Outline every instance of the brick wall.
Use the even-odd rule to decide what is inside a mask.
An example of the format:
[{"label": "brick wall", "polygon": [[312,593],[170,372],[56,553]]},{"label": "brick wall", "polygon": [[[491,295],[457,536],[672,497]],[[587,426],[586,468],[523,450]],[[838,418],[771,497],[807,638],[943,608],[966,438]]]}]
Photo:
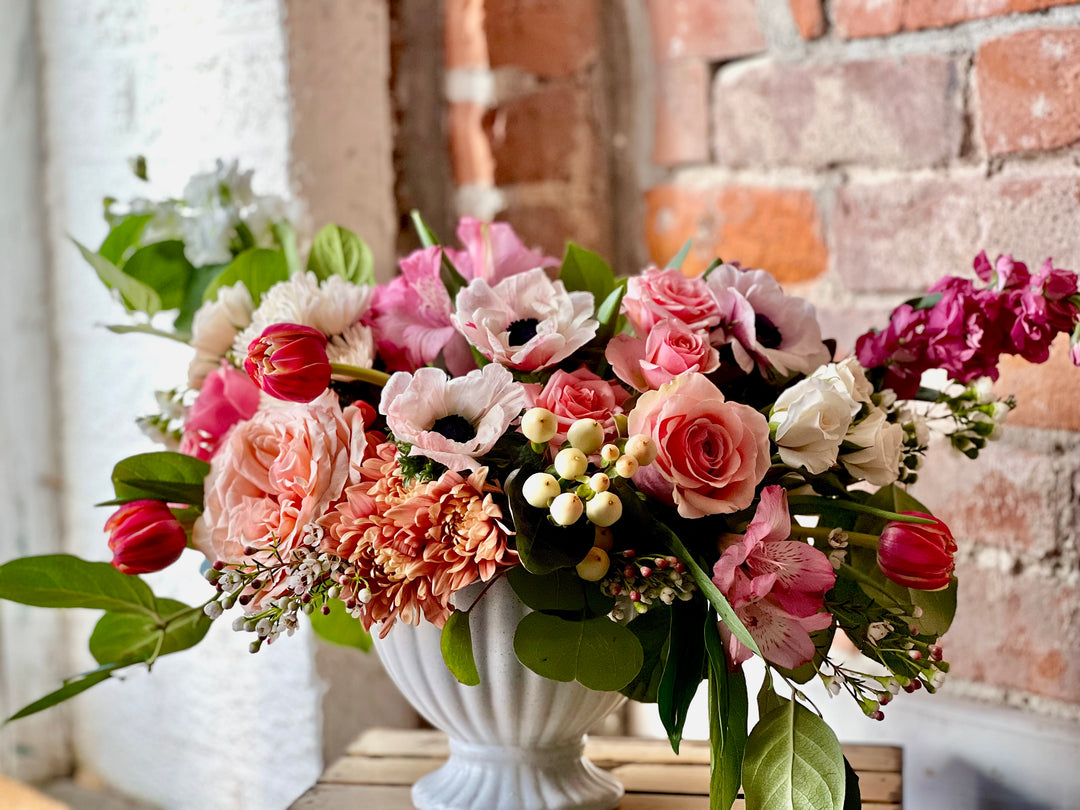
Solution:
[{"label": "brick wall", "polygon": [[[691,268],[701,268],[717,255],[769,270],[788,286],[817,302],[825,330],[847,348],[866,327],[880,325],[893,305],[944,274],[968,274],[977,251],[1007,252],[1034,264],[1052,255],[1059,266],[1080,269],[1080,180],[1076,147],[1080,137],[1080,4],[1058,0],[990,0],[974,3],[917,0],[646,0],[655,88],[649,154],[654,180],[646,190],[645,239],[653,261],[664,262],[692,237]],[[1071,367],[1064,338],[1047,367],[1007,360],[999,389],[1020,399],[1009,435],[974,464],[936,452],[916,494],[953,526],[961,543],[960,605],[955,628],[945,639],[960,691],[1075,718],[1080,700],[1080,594],[1077,590],[1080,371]]]}]

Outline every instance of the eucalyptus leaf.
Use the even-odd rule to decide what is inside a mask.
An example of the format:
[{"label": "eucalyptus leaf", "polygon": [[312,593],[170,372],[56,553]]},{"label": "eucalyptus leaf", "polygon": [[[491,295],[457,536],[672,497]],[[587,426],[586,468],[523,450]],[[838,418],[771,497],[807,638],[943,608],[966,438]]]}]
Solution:
[{"label": "eucalyptus leaf", "polygon": [[117,502],[122,503],[142,499],[153,499],[196,506],[201,506],[203,502],[203,483],[210,470],[210,465],[206,462],[184,454],[168,451],[161,451],[135,455],[122,460],[114,466],[112,477]]},{"label": "eucalyptus leaf", "polygon": [[325,280],[334,275],[340,276],[355,284],[373,286],[375,283],[372,252],[366,243],[353,232],[339,225],[330,224],[322,228],[314,238],[306,269],[313,273],[321,280]]},{"label": "eucalyptus leaf", "polygon": [[5,724],[42,711],[67,700],[108,679],[114,671],[130,665],[133,662],[117,662],[108,664],[86,673],[66,679],[62,687],[46,695],[21,709],[6,720]]},{"label": "eucalyptus leaf", "polygon": [[318,609],[310,615],[311,625],[317,636],[325,641],[342,646],[355,648],[367,652],[372,648],[371,636],[364,628],[361,622],[352,616],[341,599],[328,599],[326,604],[331,612],[324,614]]},{"label": "eucalyptus leaf", "polygon": [[113,225],[98,251],[99,255],[118,267],[123,265],[125,257],[131,250],[137,246],[142,235],[154,214],[130,214],[120,219]]},{"label": "eucalyptus leaf", "polygon": [[562,682],[577,681],[588,688],[600,691],[620,691],[640,672],[643,661],[642,646],[631,631],[605,617],[597,617],[580,621],[569,621],[546,613],[532,612],[521,618],[514,636],[514,649],[520,663],[543,677]]},{"label": "eucalyptus leaf", "polygon": [[442,655],[448,669],[460,683],[472,687],[481,683],[473,653],[469,612],[455,610],[451,614],[442,630],[440,644]]},{"label": "eucalyptus leaf", "polygon": [[785,700],[781,706],[760,719],[748,738],[743,765],[743,784],[747,806],[767,810],[845,810],[846,778],[842,749],[834,733],[822,719],[796,702]]},{"label": "eucalyptus leaf", "polygon": [[584,583],[573,569],[559,569],[543,575],[533,574],[523,567],[514,567],[507,573],[507,580],[520,600],[526,605],[536,611],[580,613],[586,606]]},{"label": "eucalyptus leaf", "polygon": [[124,304],[129,310],[142,312],[152,315],[162,309],[162,303],[159,295],[152,287],[128,275],[106,258],[89,250],[78,242],[74,242],[85,260],[94,268],[102,282],[110,289],[115,290],[120,294]]},{"label": "eucalyptus leaf", "polygon": [[87,608],[129,613],[139,613],[157,616],[156,601],[151,590],[138,576],[123,574],[107,563],[86,561],[70,555],[59,554],[18,558],[0,566],[0,598],[28,605],[53,608]]},{"label": "eucalyptus leaf", "polygon": [[217,293],[220,288],[240,282],[248,289],[256,306],[261,302],[262,295],[277,283],[287,280],[289,276],[288,264],[283,251],[263,248],[250,248],[237,255],[229,265],[207,285],[203,293],[204,301],[216,299]]},{"label": "eucalyptus leaf", "polygon": [[89,641],[89,648],[96,661],[101,665],[123,661],[149,661],[153,658],[187,649],[199,643],[205,636],[212,622],[201,610],[194,610],[183,603],[169,599],[157,599],[157,609],[163,619],[132,613],[106,612],[97,623]]},{"label": "eucalyptus leaf", "polygon": [[185,302],[187,291],[192,279],[194,268],[185,256],[183,243],[175,240],[154,243],[136,250],[124,266],[123,272],[152,288],[159,295],[162,310],[180,309]]}]

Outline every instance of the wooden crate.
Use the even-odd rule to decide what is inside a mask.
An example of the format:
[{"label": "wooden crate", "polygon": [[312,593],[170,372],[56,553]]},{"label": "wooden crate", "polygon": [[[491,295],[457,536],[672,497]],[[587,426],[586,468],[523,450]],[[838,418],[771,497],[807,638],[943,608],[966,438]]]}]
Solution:
[{"label": "wooden crate", "polygon": [[[374,729],[365,733],[349,747],[347,754],[328,768],[314,787],[293,803],[291,810],[335,810],[342,807],[367,807],[373,810],[410,810],[410,787],[415,780],[440,766],[449,754],[446,736],[438,731],[386,729]],[[666,740],[622,737],[588,737],[585,754],[598,766],[611,771],[628,791],[619,810],[708,810],[709,754],[708,743],[684,740],[679,757],[674,755]],[[902,810],[902,751],[899,747],[844,745],[844,753],[859,776],[864,810]],[[735,803],[736,810],[745,810],[741,799]]]}]

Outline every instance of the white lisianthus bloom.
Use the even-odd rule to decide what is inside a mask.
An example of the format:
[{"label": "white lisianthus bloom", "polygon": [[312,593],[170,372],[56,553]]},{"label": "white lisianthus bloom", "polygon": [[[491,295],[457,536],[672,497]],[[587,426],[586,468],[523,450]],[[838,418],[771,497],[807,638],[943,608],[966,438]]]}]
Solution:
[{"label": "white lisianthus bloom", "polygon": [[836,464],[840,446],[861,406],[840,386],[835,385],[833,381],[815,376],[803,380],[782,392],[775,403],[770,416],[770,425],[782,461],[793,467],[802,467],[814,474],[821,474]]},{"label": "white lisianthus bloom", "polygon": [[820,367],[813,373],[812,377],[828,382],[856,403],[870,403],[874,388],[866,377],[864,369],[855,357],[849,357],[838,363],[830,363]]},{"label": "white lisianthus bloom", "polygon": [[313,273],[305,272],[296,274],[272,287],[263,295],[259,306],[252,315],[250,326],[237,336],[233,345],[234,351],[238,356],[246,356],[248,346],[269,326],[276,323],[293,323],[315,328],[331,339],[351,329],[369,310],[373,297],[373,288],[354,284],[339,276],[333,276],[321,283]]},{"label": "white lisianthus bloom", "polygon": [[878,486],[886,486],[896,481],[899,475],[904,432],[901,424],[888,422],[885,411],[875,407],[867,417],[851,428],[845,438],[845,442],[861,448],[841,455],[839,459],[849,473]]},{"label": "white lisianthus bloom", "polygon": [[194,389],[200,389],[207,374],[218,367],[221,360],[233,345],[238,333],[250,324],[254,307],[250,293],[243,283],[239,282],[231,286],[219,288],[216,300],[206,302],[194,313],[190,345],[196,350],[196,355],[189,366],[189,386]]}]

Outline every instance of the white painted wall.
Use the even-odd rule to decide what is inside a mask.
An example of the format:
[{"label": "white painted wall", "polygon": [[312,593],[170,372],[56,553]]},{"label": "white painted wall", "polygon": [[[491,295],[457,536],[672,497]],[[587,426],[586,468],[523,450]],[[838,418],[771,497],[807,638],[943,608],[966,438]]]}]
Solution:
[{"label": "white painted wall", "polygon": [[[69,550],[91,559],[108,559],[102,525],[108,513],[91,505],[110,496],[110,467],[125,455],[155,449],[134,426],[133,417],[153,410],[152,391],[183,381],[188,354],[184,347],[141,336],[113,336],[101,324],[123,321],[123,315],[68,241],[68,234],[95,246],[105,233],[100,200],[108,194],[122,198],[147,192],[126,170],[125,156],[146,154],[155,193],[179,193],[187,175],[211,167],[214,157],[236,157],[256,170],[256,189],[280,193],[288,190],[289,114],[284,33],[277,0],[40,0],[41,48],[43,52],[47,202],[50,215],[48,246],[53,255],[62,471],[66,480],[61,509]],[[176,810],[266,810],[284,806],[313,782],[320,770],[319,709],[320,685],[313,670],[310,638],[292,638],[251,657],[226,620],[213,628],[208,639],[194,650],[160,660],[152,676],[101,685],[72,702],[78,762],[119,789]],[[208,593],[197,575],[199,556],[190,551],[180,564],[151,580],[157,592],[194,602]],[[94,616],[78,622],[76,638],[87,638]],[[89,655],[83,651],[76,665],[90,668]]]}]

